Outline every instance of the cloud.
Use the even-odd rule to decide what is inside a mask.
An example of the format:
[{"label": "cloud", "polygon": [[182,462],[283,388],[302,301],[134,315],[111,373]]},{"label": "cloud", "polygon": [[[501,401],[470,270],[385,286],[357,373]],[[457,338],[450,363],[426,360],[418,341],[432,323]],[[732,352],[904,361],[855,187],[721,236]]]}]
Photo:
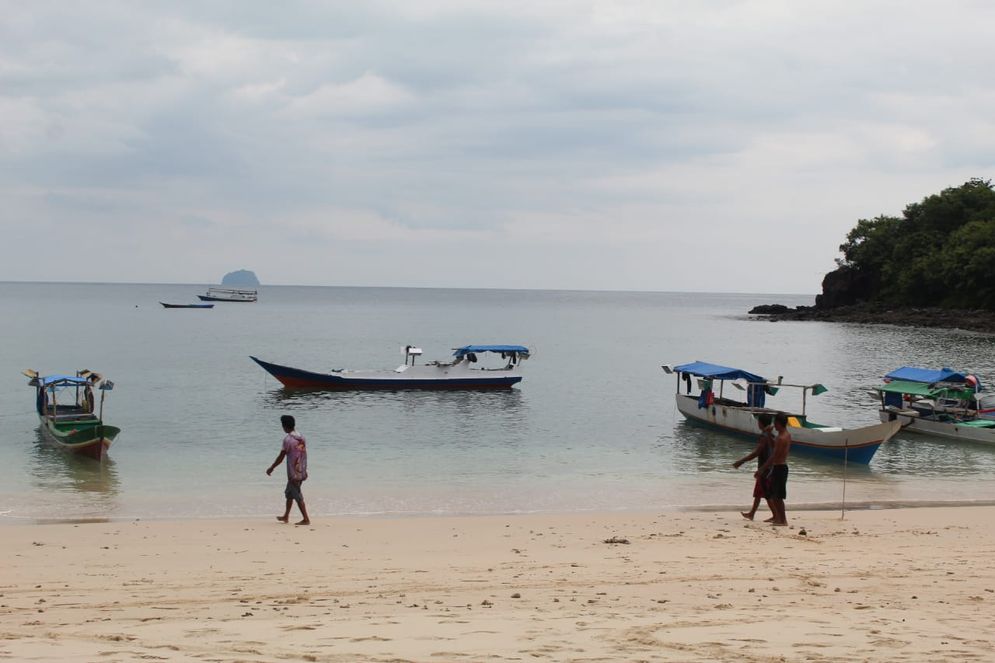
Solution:
[{"label": "cloud", "polygon": [[[41,271],[31,256],[43,251],[68,259],[77,251],[107,254],[93,279],[204,282],[229,269],[212,246],[222,244],[239,265],[264,265],[272,282],[787,291],[815,292],[855,219],[900,211],[905,204],[974,176],[989,177],[995,163],[995,84],[986,63],[995,10],[978,2],[926,3],[913,10],[890,0],[863,3],[860,10],[828,1],[798,5],[777,0],[552,2],[273,3],[251,0],[231,3],[33,3],[10,9],[0,27],[0,229],[12,240],[0,243],[0,279],[78,278]],[[780,267],[730,275],[725,266],[769,257]],[[306,257],[282,269],[271,266],[273,254]],[[703,251],[714,268],[700,269]]]}]

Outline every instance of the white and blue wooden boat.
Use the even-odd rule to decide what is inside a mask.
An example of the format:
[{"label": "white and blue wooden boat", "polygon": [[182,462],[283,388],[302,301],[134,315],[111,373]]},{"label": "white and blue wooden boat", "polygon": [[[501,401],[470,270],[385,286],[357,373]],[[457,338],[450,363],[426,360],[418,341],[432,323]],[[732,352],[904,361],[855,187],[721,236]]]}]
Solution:
[{"label": "white and blue wooden boat", "polygon": [[873,388],[880,400],[879,416],[882,422],[899,422],[906,431],[995,445],[995,398],[985,395],[980,380],[975,376],[948,368],[928,369],[913,367],[903,367],[886,374],[884,383]]},{"label": "white and blue wooden boat", "polygon": [[[470,345],[455,349],[452,360],[447,362],[435,361],[420,365],[416,365],[416,358],[422,354],[422,349],[411,346],[404,347],[405,363],[394,370],[335,370],[328,372],[318,372],[270,363],[253,356],[249,357],[289,389],[340,390],[480,390],[509,389],[522,380],[521,362],[530,356],[529,348],[518,345]],[[479,355],[500,355],[500,364],[490,368],[477,365]]]},{"label": "white and blue wooden boat", "polygon": [[[676,399],[677,408],[689,422],[733,434],[754,442],[759,434],[757,418],[760,413],[776,414],[783,411],[766,407],[766,398],[783,388],[798,388],[802,394],[802,409],[800,413],[784,411],[788,418],[788,431],[792,439],[791,451],[807,453],[865,464],[870,462],[880,445],[892,437],[902,426],[896,422],[888,422],[850,429],[819,424],[809,420],[805,411],[808,394],[817,395],[828,391],[822,384],[804,385],[787,384],[780,380],[773,382],[744,370],[698,361],[676,366],[664,365],[664,371],[678,376]],[[733,387],[745,393],[746,401],[740,401],[730,398],[726,388],[727,381]]]}]

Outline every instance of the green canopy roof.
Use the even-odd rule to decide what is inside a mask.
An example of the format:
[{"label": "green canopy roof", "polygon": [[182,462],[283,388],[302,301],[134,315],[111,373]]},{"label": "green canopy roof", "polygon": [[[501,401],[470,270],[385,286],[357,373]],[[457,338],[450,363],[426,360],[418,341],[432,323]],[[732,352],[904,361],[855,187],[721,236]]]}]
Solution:
[{"label": "green canopy roof", "polygon": [[967,389],[935,388],[925,383],[900,380],[894,380],[874,388],[880,392],[906,394],[925,397],[941,397],[968,399],[972,398],[974,394],[973,390]]}]

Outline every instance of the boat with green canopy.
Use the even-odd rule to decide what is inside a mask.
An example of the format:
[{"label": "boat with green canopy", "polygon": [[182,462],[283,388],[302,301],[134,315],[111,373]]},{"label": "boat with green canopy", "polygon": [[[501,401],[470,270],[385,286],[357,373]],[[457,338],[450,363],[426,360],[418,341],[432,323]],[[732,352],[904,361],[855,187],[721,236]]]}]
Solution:
[{"label": "boat with green canopy", "polygon": [[[755,440],[759,434],[757,419],[761,413],[775,414],[784,410],[768,408],[765,399],[786,388],[800,390],[802,403],[801,412],[784,411],[788,417],[788,431],[792,438],[791,452],[799,451],[862,464],[869,463],[881,444],[891,438],[901,427],[897,422],[887,422],[849,429],[815,423],[806,414],[807,398],[810,394],[814,396],[827,392],[827,388],[821,384],[786,384],[782,378],[772,381],[744,370],[698,361],[686,364],[662,367],[665,373],[677,375],[676,406],[681,413],[689,422]],[[745,402],[731,397],[734,389],[745,393]],[[726,389],[727,382],[732,388]]]},{"label": "boat with green canopy", "polygon": [[[74,375],[62,374],[42,376],[35,370],[26,370],[23,374],[29,378],[29,385],[36,388],[36,408],[41,421],[43,436],[56,445],[68,451],[101,460],[120,432],[118,427],[108,425],[103,422],[103,411],[106,392],[113,389],[114,383],[88,370],[77,371]],[[95,414],[94,389],[100,392],[99,408]]]},{"label": "boat with green canopy", "polygon": [[873,388],[880,402],[879,415],[882,422],[899,422],[906,431],[933,435],[952,439],[967,440],[995,445],[995,399],[985,394],[981,381],[974,375],[948,368],[930,369],[905,366],[888,373],[884,378],[884,383]]}]

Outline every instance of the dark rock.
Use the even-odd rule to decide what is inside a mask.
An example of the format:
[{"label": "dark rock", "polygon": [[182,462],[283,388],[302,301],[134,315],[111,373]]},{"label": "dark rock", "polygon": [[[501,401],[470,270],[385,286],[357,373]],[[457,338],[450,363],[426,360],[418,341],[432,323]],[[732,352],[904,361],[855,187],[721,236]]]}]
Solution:
[{"label": "dark rock", "polygon": [[781,304],[766,304],[756,306],[749,311],[749,314],[769,315],[774,314],[782,314],[791,310],[789,307]]},{"label": "dark rock", "polygon": [[874,284],[868,276],[847,266],[842,266],[826,274],[822,283],[822,294],[816,296],[815,307],[821,309],[829,309],[853,305],[870,300],[874,292]]}]

